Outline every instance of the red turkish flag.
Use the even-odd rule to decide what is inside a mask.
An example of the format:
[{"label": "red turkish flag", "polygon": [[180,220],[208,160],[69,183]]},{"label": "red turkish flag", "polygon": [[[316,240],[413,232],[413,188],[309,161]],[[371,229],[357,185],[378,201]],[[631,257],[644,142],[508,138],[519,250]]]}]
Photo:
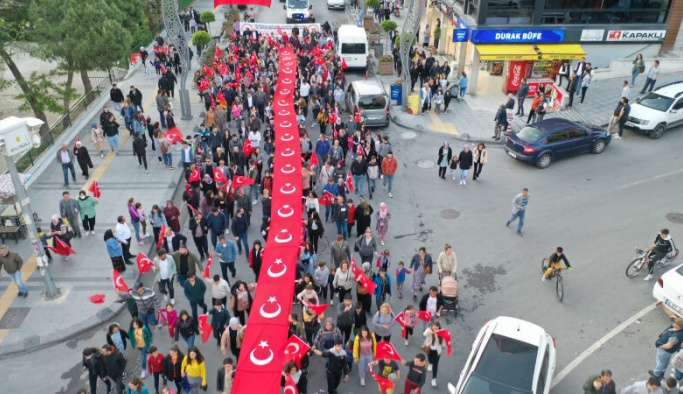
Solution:
[{"label": "red turkish flag", "polygon": [[302,303],[305,307],[314,312],[318,316],[322,315],[329,306],[328,304],[320,304],[322,305],[312,304],[305,301],[302,301]]},{"label": "red turkish flag", "polygon": [[140,252],[139,253],[136,260],[138,268],[139,273],[144,274],[150,271],[154,264],[144,253]]},{"label": "red turkish flag", "polygon": [[230,36],[230,40],[233,41],[237,40],[236,39],[236,35],[234,31],[233,31]]},{"label": "red turkish flag", "polygon": [[335,112],[337,111],[333,112],[329,115],[329,124],[333,125],[336,121],[337,113]]},{"label": "red turkish flag", "polygon": [[208,260],[202,276],[204,279],[208,279],[210,276],[210,271],[212,262],[213,254],[211,254]]},{"label": "red turkish flag", "polygon": [[347,137],[347,141],[349,149],[349,150],[353,150],[355,145],[355,143],[353,138],[354,137],[350,135]]},{"label": "red turkish flag", "polygon": [[382,341],[377,343],[376,348],[376,354],[375,359],[381,359],[383,358],[401,361],[401,357],[400,356],[392,344],[388,341]]},{"label": "red turkish flag", "polygon": [[223,52],[217,44],[215,52],[215,57],[218,58],[222,58]]},{"label": "red turkish flag", "polygon": [[106,297],[105,294],[94,294],[96,295],[89,296],[89,301],[95,304],[102,304],[104,301]]},{"label": "red turkish flag", "polygon": [[294,361],[300,368],[300,363],[303,358],[311,348],[302,339],[295,335],[292,335],[288,340],[284,351],[285,355],[285,362]]},{"label": "red turkish flag", "polygon": [[183,136],[181,132],[176,125],[163,133],[163,136],[167,141],[171,145],[179,142],[183,140]]},{"label": "red turkish flag", "polygon": [[[258,59],[255,53],[256,52],[252,52],[252,53],[249,60],[250,65],[253,65],[258,63]],[[249,75],[249,73],[251,72],[247,71],[247,75]]]},{"label": "red turkish flag", "polygon": [[359,281],[361,276],[363,275],[363,273],[356,263],[354,257],[352,257],[351,260],[350,264],[349,264],[351,272],[354,276],[354,281]]},{"label": "red turkish flag", "polygon": [[430,322],[431,320],[432,315],[431,312],[427,311],[418,311],[417,313],[417,317],[422,320],[426,322]]},{"label": "red turkish flag", "polygon": [[130,288],[129,288],[120,274],[117,270],[113,269],[112,272],[112,277],[115,290],[126,293],[130,292]]},{"label": "red turkish flag", "polygon": [[195,168],[190,174],[188,178],[188,182],[191,183],[199,182],[201,178],[201,173],[199,168]]},{"label": "red turkish flag", "polygon": [[208,89],[210,85],[210,83],[208,79],[204,78],[202,78],[200,82],[199,89],[200,92],[202,92]]},{"label": "red turkish flag", "polygon": [[221,75],[225,75],[229,74],[229,70],[226,64],[225,63],[221,63],[219,67],[220,73]]},{"label": "red turkish flag", "polygon": [[100,198],[101,197],[101,193],[98,182],[97,181],[93,181],[89,187],[89,189],[88,190],[94,194],[92,195],[96,198]]},{"label": "red turkish flag", "polygon": [[157,248],[161,248],[165,235],[166,226],[162,223],[160,230],[159,236],[157,242]]},{"label": "red turkish flag", "polygon": [[394,321],[397,321],[400,325],[402,328],[402,337],[405,338],[406,338],[407,331],[405,325],[405,312],[402,312],[399,314],[395,316]]},{"label": "red turkish flag", "polygon": [[365,151],[361,144],[358,145],[357,154],[363,157],[367,156],[366,155]]},{"label": "red turkish flag", "polygon": [[248,139],[247,139],[244,144],[242,148],[242,150],[247,159],[248,159],[251,154],[254,150],[253,146],[250,140]]},{"label": "red turkish flag", "polygon": [[309,167],[312,171],[314,167],[319,164],[319,161],[317,155],[318,154],[312,153],[309,166]]},{"label": "red turkish flag", "polygon": [[387,390],[393,390],[395,386],[395,383],[390,380],[389,379],[382,376],[378,375],[373,371],[372,367],[368,367],[372,376],[377,382],[379,386],[380,392],[383,393],[387,392]]},{"label": "red turkish flag", "polygon": [[364,287],[365,287],[370,294],[373,294],[376,286],[374,282],[364,273],[363,272],[358,282]]},{"label": "red turkish flag", "polygon": [[347,170],[346,182],[350,192],[354,192],[355,187],[354,189],[353,179],[351,175],[350,170]]},{"label": "red turkish flag", "polygon": [[341,63],[342,70],[343,69],[347,69],[348,67],[348,66],[344,58],[342,58]]},{"label": "red turkish flag", "polygon": [[446,329],[442,329],[437,331],[434,333],[446,341],[447,347],[447,356],[451,356],[452,352],[452,348],[451,333]]},{"label": "red turkish flag", "polygon": [[234,176],[233,178],[232,187],[236,189],[253,184],[254,184],[254,180],[250,178],[243,176]]},{"label": "red turkish flag", "polygon": [[229,181],[228,180],[225,176],[222,170],[218,168],[214,168],[213,171],[213,176],[214,182],[219,183],[226,183]]},{"label": "red turkish flag", "polygon": [[214,76],[214,72],[211,68],[204,64],[203,67],[203,71],[206,76]]},{"label": "red turkish flag", "polygon": [[223,94],[223,91],[221,90],[220,89],[216,99],[221,107],[226,108],[227,106],[227,102]]},{"label": "red turkish flag", "polygon": [[47,248],[51,250],[55,253],[64,256],[68,256],[72,254],[76,254],[76,252],[68,245],[58,237],[55,236],[53,239],[54,239],[54,246],[47,246]]},{"label": "red turkish flag", "polygon": [[362,119],[361,116],[360,111],[357,107],[354,113],[354,121],[357,123],[361,123]]},{"label": "red turkish flag", "polygon": [[166,74],[167,71],[164,65],[162,63],[160,67],[162,73],[163,74],[161,75]]},{"label": "red turkish flag", "polygon": [[319,45],[315,47],[314,47],[311,52],[311,55],[317,57],[322,55],[322,50]]},{"label": "red turkish flag", "polygon": [[208,313],[206,314],[200,315],[198,316],[199,328],[203,343],[206,343],[211,335],[213,329],[209,323],[208,322]]},{"label": "red turkish flag", "polygon": [[192,212],[194,216],[198,211],[197,209],[190,204],[186,202],[186,205]]},{"label": "red turkish flag", "polygon": [[329,191],[325,191],[321,197],[319,199],[319,203],[326,206],[333,204],[334,202],[335,197]]},{"label": "red turkish flag", "polygon": [[289,373],[285,373],[286,378],[285,379],[284,393],[289,394],[299,394],[298,389],[296,384],[293,379]]}]

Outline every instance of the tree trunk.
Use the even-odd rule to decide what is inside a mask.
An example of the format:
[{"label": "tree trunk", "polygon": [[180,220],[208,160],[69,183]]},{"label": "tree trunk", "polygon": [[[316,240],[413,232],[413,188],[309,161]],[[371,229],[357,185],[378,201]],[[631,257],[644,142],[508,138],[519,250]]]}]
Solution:
[{"label": "tree trunk", "polygon": [[84,90],[86,98],[86,104],[88,104],[93,101],[94,97],[93,86],[92,88],[92,83],[88,75],[88,70],[83,68],[80,68],[80,73],[84,88]]},{"label": "tree trunk", "polygon": [[70,96],[69,92],[72,86],[74,73],[73,63],[70,60],[67,64],[67,78],[65,86],[66,95],[65,93],[64,97],[63,104],[65,111],[68,111],[70,107]]},{"label": "tree trunk", "polygon": [[4,62],[5,62],[22,91],[27,99],[26,99],[31,107],[35,117],[43,121],[44,122],[41,128],[41,133],[46,133],[49,129],[45,112],[39,108],[38,108],[35,97],[31,94],[31,90],[29,86],[26,82],[21,72],[11,57],[11,56],[4,47],[0,45],[0,56]]}]

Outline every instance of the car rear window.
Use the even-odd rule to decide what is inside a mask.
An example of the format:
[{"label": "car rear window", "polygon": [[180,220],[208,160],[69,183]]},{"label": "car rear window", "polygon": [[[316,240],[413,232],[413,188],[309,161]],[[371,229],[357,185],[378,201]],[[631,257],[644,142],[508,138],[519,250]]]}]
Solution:
[{"label": "car rear window", "polygon": [[517,133],[517,137],[525,141],[530,142],[537,142],[543,137],[545,133],[537,128],[529,126],[521,129],[519,133]]},{"label": "car rear window", "polygon": [[674,100],[673,99],[653,92],[649,92],[648,94],[641,98],[638,104],[653,109],[663,112],[667,111],[670,107]]},{"label": "car rear window", "polygon": [[366,51],[366,44],[364,43],[342,43],[341,48],[341,54],[345,55],[362,54],[364,55]]},{"label": "car rear window", "polygon": [[372,110],[383,109],[386,107],[386,100],[385,96],[377,95],[379,96],[360,96],[358,105],[360,109],[368,110]]},{"label": "car rear window", "polygon": [[[539,347],[497,334],[492,334],[472,375],[472,379],[476,376],[477,380],[483,380],[485,384],[472,387],[478,391],[464,391],[473,394],[478,393],[482,394],[503,392],[508,393],[529,393],[532,389],[534,371]],[[484,387],[490,387],[490,391],[480,391]],[[502,386],[509,389],[501,390]]]}]

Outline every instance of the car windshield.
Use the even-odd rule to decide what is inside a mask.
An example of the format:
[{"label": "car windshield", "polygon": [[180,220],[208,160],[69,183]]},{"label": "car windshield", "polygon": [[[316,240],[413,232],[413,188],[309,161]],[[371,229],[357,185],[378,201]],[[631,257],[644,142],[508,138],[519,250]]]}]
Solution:
[{"label": "car windshield", "polygon": [[531,393],[538,350],[536,346],[497,334],[492,334],[462,394],[502,394]]},{"label": "car windshield", "polygon": [[383,96],[361,96],[358,105],[360,109],[368,110],[377,109],[384,109],[386,106],[386,98]]},{"label": "car windshield", "polygon": [[518,138],[528,142],[536,142],[540,140],[544,136],[544,132],[535,127],[528,126],[521,129],[519,133],[516,134]]},{"label": "car windshield", "polygon": [[288,8],[291,9],[304,9],[308,8],[308,0],[289,0],[288,3]]},{"label": "car windshield", "polygon": [[649,92],[648,94],[641,98],[638,104],[653,109],[663,112],[667,112],[670,107],[674,100],[674,99],[667,97],[661,95],[653,92]]}]

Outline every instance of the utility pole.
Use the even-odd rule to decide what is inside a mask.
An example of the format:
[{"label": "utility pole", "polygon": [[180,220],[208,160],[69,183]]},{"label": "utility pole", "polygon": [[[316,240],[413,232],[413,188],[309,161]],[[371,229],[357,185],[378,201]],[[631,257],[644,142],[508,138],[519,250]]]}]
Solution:
[{"label": "utility pole", "polygon": [[191,65],[189,57],[189,49],[183,26],[180,21],[178,14],[178,4],[177,0],[162,0],[162,14],[169,41],[175,44],[179,54],[183,71],[180,76],[180,87],[179,94],[182,120],[189,120],[193,118],[191,108],[189,90],[187,89],[186,82],[190,71]]},{"label": "utility pole", "polygon": [[407,112],[408,106],[408,97],[410,94],[411,83],[410,74],[411,64],[410,51],[416,38],[420,26],[420,22],[424,16],[425,4],[426,0],[408,0],[407,8],[404,4],[404,7],[407,11],[406,19],[400,34],[400,54],[402,65],[402,77],[403,81],[402,98],[402,109]]}]

